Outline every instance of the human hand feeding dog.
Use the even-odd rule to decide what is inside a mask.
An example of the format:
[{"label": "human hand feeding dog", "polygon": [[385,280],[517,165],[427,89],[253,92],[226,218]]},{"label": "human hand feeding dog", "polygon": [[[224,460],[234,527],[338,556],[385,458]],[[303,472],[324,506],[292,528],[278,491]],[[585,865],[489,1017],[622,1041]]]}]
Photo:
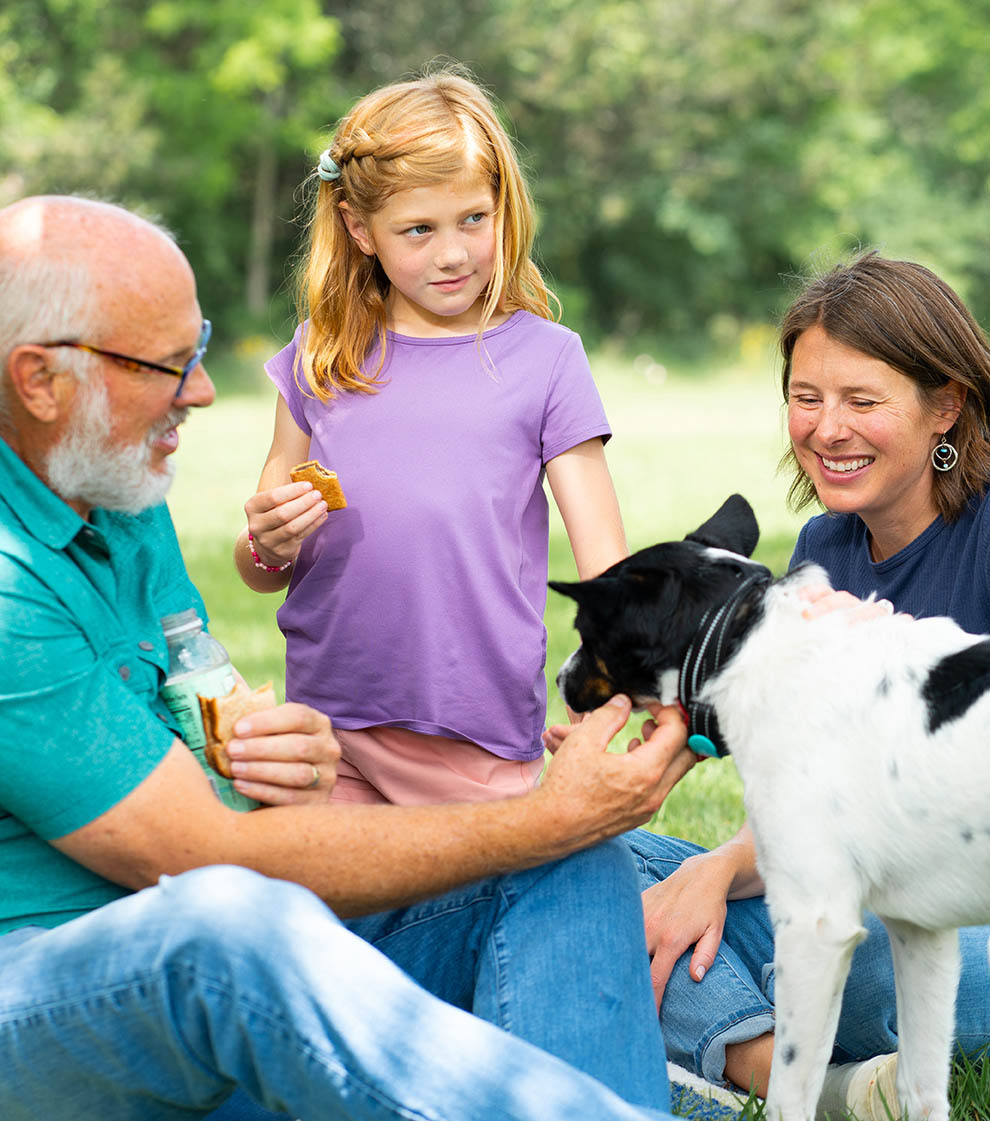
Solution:
[{"label": "human hand feeding dog", "polygon": [[573,729],[554,756],[535,795],[546,797],[553,814],[572,808],[578,813],[574,825],[586,832],[587,844],[616,834],[617,825],[624,820],[628,829],[644,823],[655,813],[675,784],[695,765],[696,757],[686,748],[683,724],[675,710],[656,706],[655,714],[645,721],[640,737],[632,738],[625,753],[609,752],[602,749],[628,721],[632,707],[627,696],[614,696]]},{"label": "human hand feeding dog", "polygon": [[647,548],[585,583],[551,586],[577,600],[582,645],[561,671],[557,681],[569,706],[582,711],[603,693],[622,689],[641,704],[652,698],[685,708],[693,733],[736,760],[776,937],[776,1046],[768,1099],[768,1116],[794,1121],[813,1117],[837,1024],[842,988],[854,948],[863,936],[863,910],[875,911],[890,931],[900,996],[898,1098],[910,1117],[948,1118],[947,1086],[957,968],[954,928],[990,918],[990,815],[975,776],[987,770],[982,742],[990,712],[990,640],[968,634],[947,618],[917,620],[885,611],[851,626],[845,610],[806,620],[800,588],[823,581],[823,570],[808,564],[773,582],[767,570],[749,559],[759,531],[746,500],[736,496],[686,540]]}]

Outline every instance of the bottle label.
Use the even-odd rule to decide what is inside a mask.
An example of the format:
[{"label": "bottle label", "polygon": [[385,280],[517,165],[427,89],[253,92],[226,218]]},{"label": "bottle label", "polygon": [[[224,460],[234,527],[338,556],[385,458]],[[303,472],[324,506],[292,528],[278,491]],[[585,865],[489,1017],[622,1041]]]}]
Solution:
[{"label": "bottle label", "polygon": [[235,688],[235,680],[232,667],[229,663],[222,666],[191,674],[180,679],[164,684],[161,689],[161,696],[179,725],[181,737],[191,749],[201,749],[206,745],[200,706],[197,696],[212,697],[225,696]]},{"label": "bottle label", "polygon": [[205,737],[200,706],[197,695],[208,697],[225,696],[233,690],[235,682],[232,666],[228,663],[222,666],[189,674],[162,686],[161,695],[179,726],[182,739],[190,748],[205,772],[217,797],[230,808],[241,811],[257,808],[261,803],[242,794],[235,789],[232,781],[218,774],[210,767],[205,758]]}]

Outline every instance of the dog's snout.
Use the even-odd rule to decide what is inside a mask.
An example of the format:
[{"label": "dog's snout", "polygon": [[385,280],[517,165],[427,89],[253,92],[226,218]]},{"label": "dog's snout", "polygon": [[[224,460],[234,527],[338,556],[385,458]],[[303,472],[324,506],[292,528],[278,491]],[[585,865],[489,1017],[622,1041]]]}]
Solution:
[{"label": "dog's snout", "polygon": [[568,707],[575,712],[587,712],[605,703],[616,691],[612,683],[602,671],[602,667],[591,666],[583,647],[579,647],[563,665],[556,678],[557,689]]}]

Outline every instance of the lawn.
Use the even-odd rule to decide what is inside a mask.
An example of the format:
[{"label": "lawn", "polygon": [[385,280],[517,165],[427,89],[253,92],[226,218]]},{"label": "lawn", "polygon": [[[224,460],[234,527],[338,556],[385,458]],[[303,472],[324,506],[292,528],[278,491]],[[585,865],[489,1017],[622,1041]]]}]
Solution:
[{"label": "lawn", "polygon": [[[761,342],[748,365],[671,374],[646,354],[630,362],[605,353],[593,356],[592,364],[615,434],[607,449],[632,549],[684,534],[699,525],[734,489],[745,495],[754,507],[764,533],[757,555],[775,571],[784,570],[801,519],[785,511],[786,482],[775,471],[782,449],[783,425],[773,357],[768,343]],[[274,617],[282,596],[260,596],[246,589],[233,571],[231,544],[244,523],[243,502],[252,494],[271,439],[275,392],[257,374],[266,347],[259,342],[246,354],[221,360],[217,367],[218,400],[208,413],[192,415],[182,432],[177,478],[170,502],[191,573],[206,598],[214,631],[252,685],[271,678],[282,691],[284,647]],[[705,762],[689,775],[671,796],[653,827],[712,845],[733,833],[742,819],[740,786],[731,760]],[[563,709],[552,682],[557,669],[576,643],[571,602],[551,593],[546,614],[549,637],[550,721],[563,719]],[[564,579],[574,578],[574,566],[562,527],[556,515],[551,522],[551,576]]]}]

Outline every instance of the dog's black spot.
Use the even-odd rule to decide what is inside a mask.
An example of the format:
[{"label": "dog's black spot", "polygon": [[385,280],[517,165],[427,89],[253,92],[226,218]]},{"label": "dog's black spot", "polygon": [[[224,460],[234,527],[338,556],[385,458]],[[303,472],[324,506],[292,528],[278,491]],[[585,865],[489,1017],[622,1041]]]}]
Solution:
[{"label": "dog's black spot", "polygon": [[797,1057],[797,1048],[793,1045],[789,1045],[784,1047],[781,1053],[781,1059],[785,1065],[791,1065]]},{"label": "dog's black spot", "polygon": [[931,734],[944,724],[962,717],[968,710],[990,687],[990,639],[986,639],[942,659],[930,671],[922,689],[922,696],[926,703],[928,714],[928,730]]},{"label": "dog's black spot", "polygon": [[898,762],[896,758],[890,760],[888,767],[888,772],[891,779],[895,781],[899,779],[899,771]]},{"label": "dog's black spot", "polygon": [[879,696],[885,697],[890,693],[891,684],[889,679],[885,673],[881,678],[877,686],[877,692]]},{"label": "dog's black spot", "polygon": [[960,832],[961,839],[967,844],[972,843],[974,836],[973,831],[967,827],[963,827]]}]

